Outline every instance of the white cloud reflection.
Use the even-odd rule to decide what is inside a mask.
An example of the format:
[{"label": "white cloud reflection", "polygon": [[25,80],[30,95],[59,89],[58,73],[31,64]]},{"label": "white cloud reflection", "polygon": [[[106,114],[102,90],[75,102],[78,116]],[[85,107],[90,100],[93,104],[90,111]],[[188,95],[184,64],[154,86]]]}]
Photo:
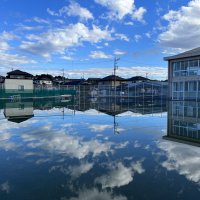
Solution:
[{"label": "white cloud reflection", "polygon": [[165,161],[161,162],[161,165],[169,171],[173,171],[173,170],[177,171],[180,175],[183,175],[189,180],[197,183],[200,184],[200,151],[199,147],[173,142],[169,141],[161,141],[157,143],[157,144],[160,149],[164,151],[167,158]]},{"label": "white cloud reflection", "polygon": [[[113,194],[112,192],[104,191],[99,191],[98,189],[94,188],[92,189],[88,189],[80,190],[77,197],[73,197],[69,199],[70,200],[127,200],[127,198],[123,196],[119,195],[118,196]],[[67,198],[63,197],[63,198],[60,199],[62,200],[68,200]]]},{"label": "white cloud reflection", "polygon": [[128,184],[133,181],[133,177],[135,173],[141,174],[145,172],[144,167],[143,169],[142,164],[143,160],[139,161],[137,161],[132,163],[129,167],[126,167],[122,162],[114,163],[110,163],[108,169],[109,167],[109,173],[100,177],[96,178],[96,183],[97,183],[101,184],[103,189],[105,188],[109,188],[120,187]]}]

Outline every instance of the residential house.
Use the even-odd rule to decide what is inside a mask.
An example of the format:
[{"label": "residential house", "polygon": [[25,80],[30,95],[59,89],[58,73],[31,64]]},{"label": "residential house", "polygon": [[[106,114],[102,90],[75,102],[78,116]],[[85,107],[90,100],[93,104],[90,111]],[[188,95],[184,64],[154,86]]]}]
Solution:
[{"label": "residential house", "polygon": [[168,63],[168,75],[169,89],[168,94],[170,99],[173,100],[196,100],[200,99],[200,47],[173,56],[165,57],[164,60],[169,62]]},{"label": "residential house", "polygon": [[65,83],[62,85],[82,85],[82,84],[86,83],[86,80],[82,78],[80,79],[66,79]]},{"label": "residential house", "polygon": [[5,105],[4,111],[4,115],[7,120],[10,121],[17,123],[20,123],[25,121],[33,117],[34,116],[33,111],[33,102],[7,102]]},{"label": "residential house", "polygon": [[124,83],[126,83],[126,80],[125,79],[118,76],[112,75],[108,75],[110,76],[107,76],[98,81],[98,86],[103,86],[107,87],[105,86],[113,87],[115,86],[116,87]]},{"label": "residential house", "polygon": [[150,79],[140,76],[135,76],[127,79],[127,84],[130,85],[134,84],[138,82],[145,82],[150,81]]},{"label": "residential house", "polygon": [[18,70],[13,70],[15,71],[8,72],[6,77],[4,83],[5,92],[8,93],[32,93],[33,91],[33,75],[26,72],[25,72]]},{"label": "residential house", "polygon": [[53,76],[52,76],[48,74],[43,74],[41,75],[37,75],[34,79],[34,83],[36,86],[37,87],[48,87],[46,88],[52,87],[53,83]]},{"label": "residential house", "polygon": [[94,85],[98,85],[98,82],[102,79],[100,78],[88,78],[87,81],[89,84]]}]

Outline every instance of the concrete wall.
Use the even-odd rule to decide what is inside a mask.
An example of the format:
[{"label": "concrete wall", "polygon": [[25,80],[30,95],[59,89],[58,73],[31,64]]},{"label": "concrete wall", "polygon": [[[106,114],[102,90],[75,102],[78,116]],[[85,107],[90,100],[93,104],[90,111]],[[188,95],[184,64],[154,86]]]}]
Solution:
[{"label": "concrete wall", "polygon": [[[8,93],[12,92],[13,93],[32,93],[33,91],[33,80],[17,79],[5,79],[5,83],[4,84],[6,92],[7,93],[8,91]],[[24,86],[24,91],[20,90],[19,89],[20,86]]]}]

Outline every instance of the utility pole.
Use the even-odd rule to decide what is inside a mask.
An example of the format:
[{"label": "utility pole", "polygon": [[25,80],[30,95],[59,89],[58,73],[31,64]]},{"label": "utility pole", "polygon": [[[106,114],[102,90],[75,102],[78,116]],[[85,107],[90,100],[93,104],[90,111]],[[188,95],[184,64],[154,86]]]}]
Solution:
[{"label": "utility pole", "polygon": [[115,98],[116,96],[116,71],[118,68],[118,61],[121,59],[116,57],[114,59],[114,84]]}]

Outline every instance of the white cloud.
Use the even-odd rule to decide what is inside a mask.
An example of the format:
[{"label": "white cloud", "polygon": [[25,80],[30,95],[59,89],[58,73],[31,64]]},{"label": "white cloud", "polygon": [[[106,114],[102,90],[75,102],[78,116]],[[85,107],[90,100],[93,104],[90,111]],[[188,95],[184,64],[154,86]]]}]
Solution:
[{"label": "white cloud", "polygon": [[134,143],[134,148],[140,148],[141,146],[141,144],[136,140]]},{"label": "white cloud", "polygon": [[94,19],[93,14],[86,8],[81,7],[78,3],[74,1],[70,1],[70,4],[67,6],[62,7],[58,12],[53,11],[49,8],[47,8],[47,12],[52,16],[61,16],[65,15],[70,16],[76,16],[80,17],[81,20],[85,20]]},{"label": "white cloud", "polygon": [[0,35],[0,52],[5,52],[11,49],[11,48],[8,42],[15,39],[16,38],[18,37],[13,34],[9,32],[3,31]]},{"label": "white cloud", "polygon": [[19,37],[11,33],[5,31],[0,34],[0,57],[1,69],[3,69],[2,72],[4,69],[7,70],[7,67],[12,67],[17,65],[28,64],[34,64],[37,62],[33,60],[28,58],[25,56],[17,54],[15,54],[8,52],[13,48],[9,45],[9,41],[11,41]]},{"label": "white cloud", "polygon": [[145,36],[148,38],[151,38],[151,33],[147,32],[146,34],[145,32]]},{"label": "white cloud", "polygon": [[49,21],[38,17],[34,17],[33,20],[34,21],[41,24],[49,24]]},{"label": "white cloud", "polygon": [[[79,197],[72,197],[68,200],[127,200],[127,198],[123,196],[119,195],[118,196],[111,193],[112,192],[104,191],[99,191],[98,189],[94,188],[92,189],[86,189],[79,191],[78,196]],[[64,197],[62,198],[61,199],[61,200],[65,200],[69,199]]]},{"label": "white cloud", "polygon": [[131,26],[135,25],[134,24],[133,22],[129,21],[130,22],[125,22],[124,25]]},{"label": "white cloud", "polygon": [[[92,157],[95,157],[102,153],[107,153],[112,151],[111,148],[112,143],[108,142],[103,143],[95,139],[93,140],[88,141],[84,141],[84,139],[80,137],[71,135],[66,133],[64,129],[59,130],[50,131],[52,127],[50,126],[46,127],[44,126],[39,129],[35,130],[28,134],[25,133],[21,135],[22,140],[28,145],[26,146],[33,149],[38,148],[36,149],[41,149],[52,154],[53,153],[56,155],[62,154],[63,155],[68,156],[72,158],[82,159],[89,155],[90,154],[94,156]],[[40,131],[44,134],[34,134],[39,131]]]},{"label": "white cloud", "polygon": [[80,165],[76,166],[69,166],[68,169],[68,174],[70,174],[72,178],[77,178],[81,176],[83,174],[85,174],[89,172],[93,167],[93,163],[83,162],[81,162]]},{"label": "white cloud", "polygon": [[8,181],[5,182],[0,185],[0,190],[7,193],[7,195],[10,191],[10,186]]},{"label": "white cloud", "polygon": [[115,55],[122,55],[127,54],[127,52],[119,50],[120,49],[116,49],[114,52]]},{"label": "white cloud", "polygon": [[49,14],[52,16],[59,16],[59,14],[54,11],[53,11],[49,8],[47,8],[48,15]]},{"label": "white cloud", "polygon": [[141,174],[145,172],[145,171],[142,166],[142,161],[138,161],[133,163],[132,163],[130,167],[127,167],[123,165],[124,164],[120,162],[118,163],[111,163],[109,166],[109,168],[110,172],[106,175],[96,178],[96,183],[100,183],[101,184],[103,189],[105,188],[109,188],[120,187],[128,184],[133,181],[134,172],[135,173]]},{"label": "white cloud", "polygon": [[177,11],[171,10],[166,14],[162,17],[169,23],[165,30],[159,35],[158,40],[163,46],[168,47],[174,48],[189,49],[199,46],[200,36],[200,0],[193,0],[189,2],[187,6],[183,6],[178,10]]},{"label": "white cloud", "polygon": [[13,54],[5,53],[1,53],[0,55],[0,59],[1,67],[2,67],[6,68],[4,69],[7,70],[7,67],[11,67],[19,65],[28,64],[36,64],[37,62],[33,60],[28,58],[29,57],[18,55],[20,54]]},{"label": "white cloud", "polygon": [[95,59],[107,59],[112,58],[112,55],[108,55],[105,53],[101,51],[92,51],[89,56],[90,58]]},{"label": "white cloud", "polygon": [[69,56],[62,56],[61,59],[66,60],[74,60],[73,57]]},{"label": "white cloud", "polygon": [[[132,66],[128,67],[122,66],[117,70],[117,75],[125,78],[129,78],[133,76],[146,76],[147,70],[148,72],[148,77],[152,79],[165,80],[166,80],[167,76],[167,68],[155,66]],[[83,74],[84,72],[84,77],[87,78],[92,76],[92,74],[95,74],[95,76],[101,78],[112,74],[113,73],[113,69],[109,67],[112,65],[112,61],[104,68],[99,68],[101,67],[95,68],[73,69],[69,70],[65,70],[65,73],[69,75],[69,77],[74,78],[80,78]],[[58,70],[50,70],[46,69],[48,70],[28,70],[30,73],[35,74],[49,73],[50,74],[59,75],[62,73]]]},{"label": "white cloud", "polygon": [[129,141],[127,141],[123,143],[119,143],[118,146],[117,144],[115,148],[117,149],[121,149],[126,148],[129,143]]},{"label": "white cloud", "polygon": [[92,132],[102,132],[106,130],[106,129],[110,129],[114,127],[112,125],[108,125],[104,124],[106,125],[102,124],[93,124],[89,126],[89,128],[91,131]]},{"label": "white cloud", "polygon": [[183,175],[189,180],[200,184],[200,170],[199,166],[200,160],[200,151],[199,147],[196,147],[179,143],[167,141],[161,141],[157,143],[158,147],[164,151],[167,158],[166,160],[161,162],[161,165],[165,168],[170,171],[174,170],[178,172],[181,175]]},{"label": "white cloud", "polygon": [[85,20],[92,19],[94,18],[92,13],[87,9],[82,7],[77,3],[73,1],[71,1],[69,6],[66,6],[60,9],[59,11],[60,15],[66,14],[68,16],[79,16],[81,20]]},{"label": "white cloud", "polygon": [[135,37],[134,38],[136,42],[140,42],[139,41],[142,37],[143,36],[137,34],[133,36]]},{"label": "white cloud", "polygon": [[95,43],[102,42],[100,41],[106,40],[104,41],[112,40],[112,31],[110,31],[106,28],[107,29],[102,29],[95,25],[94,24],[90,30],[88,27],[81,23],[76,23],[78,24],[71,24],[68,26],[64,28],[51,29],[46,32],[39,35],[36,35],[32,34],[27,36],[28,41],[23,41],[19,47],[23,50],[34,54],[43,56],[45,58],[50,58],[52,53],[55,53],[64,54],[65,50],[68,48],[80,45],[84,42]]},{"label": "white cloud", "polygon": [[144,21],[143,17],[146,12],[146,9],[142,7],[139,8],[139,9],[134,12],[133,12],[132,16],[134,20],[135,19],[138,21],[144,22]]},{"label": "white cloud", "polygon": [[134,0],[95,0],[95,2],[105,7],[109,10],[108,15],[107,17],[110,19],[114,19],[121,20],[127,16],[131,16],[134,20],[141,21],[143,21],[143,16],[146,11],[146,9],[142,7],[141,6],[138,10],[136,7],[134,3]]},{"label": "white cloud", "polygon": [[130,40],[126,35],[118,33],[116,33],[115,36],[117,39],[123,40],[129,42]]}]

